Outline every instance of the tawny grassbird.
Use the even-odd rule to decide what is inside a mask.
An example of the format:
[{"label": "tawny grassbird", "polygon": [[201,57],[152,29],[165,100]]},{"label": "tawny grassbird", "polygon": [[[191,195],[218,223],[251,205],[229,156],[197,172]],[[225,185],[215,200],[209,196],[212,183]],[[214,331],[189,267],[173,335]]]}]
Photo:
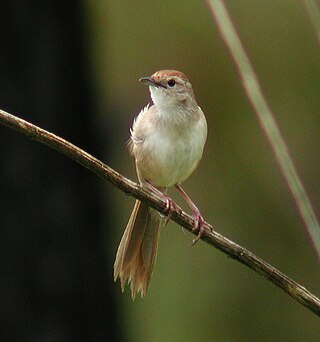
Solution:
[{"label": "tawny grassbird", "polygon": [[[182,189],[180,184],[187,179],[197,166],[202,157],[204,147],[207,136],[207,125],[205,117],[195,98],[191,84],[183,73],[172,70],[159,70],[150,77],[139,78],[141,82],[146,83],[149,87],[153,105],[148,105],[142,110],[134,121],[129,144],[130,151],[135,159],[137,175],[140,183],[158,193],[161,192],[167,201],[169,210],[171,201],[165,194],[168,188],[176,187],[185,199],[192,210],[195,223],[194,230],[198,229],[199,233],[193,244],[200,238],[203,219],[198,209]],[[120,278],[122,291],[127,280],[130,284],[133,300],[139,291],[142,297],[146,294],[157,254],[161,217],[158,212],[151,208],[145,203],[136,200],[135,205],[118,248],[114,268],[114,279]]]}]

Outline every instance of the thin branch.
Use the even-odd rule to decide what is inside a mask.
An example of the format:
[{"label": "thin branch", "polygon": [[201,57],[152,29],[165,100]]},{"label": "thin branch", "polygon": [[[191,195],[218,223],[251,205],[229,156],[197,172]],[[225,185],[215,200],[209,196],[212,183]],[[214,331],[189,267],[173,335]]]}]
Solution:
[{"label": "thin branch", "polygon": [[[0,123],[27,136],[31,139],[47,145],[77,162],[102,178],[108,180],[115,186],[127,194],[147,203],[162,214],[166,214],[166,204],[164,200],[126,178],[96,158],[67,141],[22,119],[16,117],[4,111],[0,110]],[[202,239],[214,247],[263,276],[274,284],[282,289],[293,298],[315,314],[320,317],[320,301],[316,296],[281,272],[246,249],[235,243],[213,230],[211,224],[205,223]],[[177,206],[173,206],[173,211],[170,217],[175,222],[191,232],[192,232],[193,222],[193,218],[184,212]]]},{"label": "thin branch", "polygon": [[305,7],[313,25],[317,36],[318,42],[320,45],[320,11],[316,1],[312,0],[302,0],[303,3]]},{"label": "thin branch", "polygon": [[257,76],[247,55],[227,10],[222,0],[208,0],[208,5],[220,31],[222,37],[225,42],[236,65],[245,91],[250,102],[254,109],[260,124],[270,144],[281,171],[286,181],[300,215],[305,225],[306,230],[319,259],[320,259],[320,226],[306,191],[295,167],[287,146],[272,112],[264,96]]}]

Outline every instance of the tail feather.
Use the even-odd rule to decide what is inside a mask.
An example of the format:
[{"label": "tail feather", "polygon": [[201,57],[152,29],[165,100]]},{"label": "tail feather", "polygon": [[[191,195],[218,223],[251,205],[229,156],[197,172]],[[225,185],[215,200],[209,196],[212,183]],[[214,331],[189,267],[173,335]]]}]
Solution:
[{"label": "tail feather", "polygon": [[152,273],[157,253],[159,233],[161,220],[160,215],[154,210],[147,205],[137,200],[122,238],[118,249],[114,266],[114,280],[120,279],[122,292],[126,282],[130,283],[132,298],[134,299],[139,290],[142,297],[146,294],[147,289]]}]

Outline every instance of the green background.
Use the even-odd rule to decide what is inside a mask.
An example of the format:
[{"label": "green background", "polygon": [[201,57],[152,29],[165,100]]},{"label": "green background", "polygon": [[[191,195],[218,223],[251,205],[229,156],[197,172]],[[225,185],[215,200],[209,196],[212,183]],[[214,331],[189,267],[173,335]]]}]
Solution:
[{"label": "green background", "polygon": [[[114,129],[113,144],[105,161],[128,178],[136,179],[133,160],[129,156],[125,145],[133,119],[149,101],[148,89],[137,81],[140,76],[147,76],[160,69],[176,69],[186,73],[193,85],[197,100],[207,117],[209,133],[203,158],[197,170],[184,185],[208,222],[212,223],[217,231],[252,251],[319,296],[319,265],[291,196],[256,117],[245,95],[236,69],[212,19],[205,1],[135,1],[86,1],[87,25],[87,45],[91,66],[92,84],[96,107],[96,123]],[[201,241],[190,249],[192,234],[183,234],[176,224],[170,222],[162,231],[158,257],[147,297],[132,302],[128,288],[121,295],[119,283],[114,284],[119,294],[117,299],[122,311],[121,326],[128,341],[317,341],[320,335],[319,319],[265,279]],[[234,1],[226,3],[248,54],[262,84],[264,93],[274,113],[317,214],[319,215],[320,193],[319,171],[320,163],[320,45],[310,19],[301,1]],[[105,229],[115,237],[111,250],[106,251],[107,258],[113,259],[134,200],[108,185],[101,188],[101,199],[103,208],[103,191],[111,192],[115,201],[111,205],[117,219],[114,225]],[[183,201],[179,196],[172,196],[185,208]]]}]

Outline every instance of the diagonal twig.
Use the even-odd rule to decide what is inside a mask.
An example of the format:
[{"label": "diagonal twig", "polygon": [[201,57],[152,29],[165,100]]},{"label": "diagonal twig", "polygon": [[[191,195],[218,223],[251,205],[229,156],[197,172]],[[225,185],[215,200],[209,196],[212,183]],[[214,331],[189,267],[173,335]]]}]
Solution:
[{"label": "diagonal twig", "polygon": [[304,224],[307,233],[316,252],[320,260],[320,226],[308,195],[299,176],[284,139],[281,133],[272,111],[262,91],[260,83],[251,63],[248,57],[226,7],[225,6],[223,0],[207,0],[210,10],[222,37],[227,46],[234,61],[238,69],[239,75],[242,81],[245,92],[256,114],[262,129],[266,136],[270,144],[276,160],[284,177]]},{"label": "diagonal twig", "polygon": [[315,30],[317,37],[319,45],[320,43],[320,10],[315,0],[302,0],[303,3],[309,16]]},{"label": "diagonal twig", "polygon": [[[159,197],[126,178],[99,160],[83,150],[62,138],[0,109],[0,123],[8,127],[25,135],[31,139],[46,145],[65,155],[91,171],[100,177],[107,180],[125,193],[147,203],[155,209],[164,214],[167,210],[165,201]],[[274,284],[282,289],[298,302],[318,316],[320,316],[320,300],[313,294],[305,288],[285,275],[275,268],[258,257],[248,250],[230,240],[213,230],[213,228],[209,223],[205,223],[204,228],[204,235],[200,238],[232,258],[245,265],[257,273],[263,276]],[[171,219],[191,232],[196,234],[198,233],[191,231],[194,225],[192,217],[182,211],[178,205],[174,205],[171,217]]]}]

